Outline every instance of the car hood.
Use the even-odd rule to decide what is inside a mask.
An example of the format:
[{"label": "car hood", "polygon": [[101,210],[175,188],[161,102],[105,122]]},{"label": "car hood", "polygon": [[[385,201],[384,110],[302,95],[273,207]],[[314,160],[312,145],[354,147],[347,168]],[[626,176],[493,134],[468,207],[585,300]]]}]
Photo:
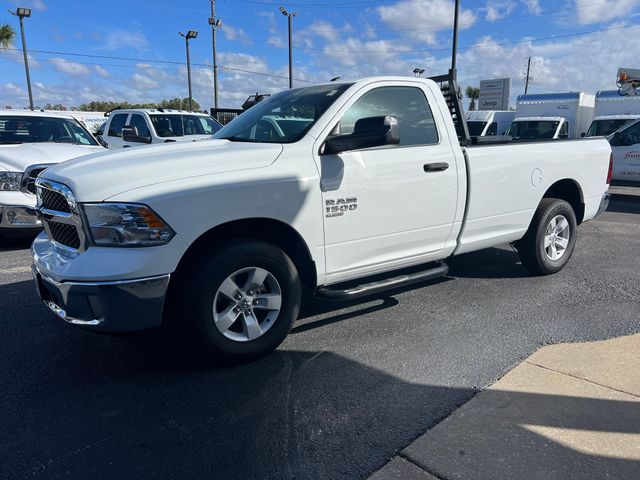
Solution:
[{"label": "car hood", "polygon": [[24,143],[22,144],[14,144],[0,145],[0,170],[22,172],[30,165],[39,164],[58,163],[75,158],[97,152],[106,151],[106,149],[100,146],[82,145],[58,143]]},{"label": "car hood", "polygon": [[78,201],[83,202],[103,201],[117,194],[138,188],[169,181],[218,173],[237,171],[268,166],[275,161],[284,148],[279,144],[243,143],[216,139],[193,142],[186,142],[152,145],[141,148],[128,148],[116,151],[110,150],[49,168],[41,175],[45,178],[63,183],[72,189]]}]

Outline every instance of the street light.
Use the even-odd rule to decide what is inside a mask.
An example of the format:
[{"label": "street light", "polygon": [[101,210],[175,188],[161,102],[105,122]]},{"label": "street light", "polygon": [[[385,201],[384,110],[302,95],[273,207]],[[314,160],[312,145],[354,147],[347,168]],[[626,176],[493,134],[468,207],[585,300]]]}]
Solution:
[{"label": "street light", "polygon": [[415,77],[421,77],[422,74],[425,73],[426,70],[424,68],[416,67],[413,71]]},{"label": "street light", "polygon": [[218,82],[217,78],[218,70],[217,64],[216,43],[216,33],[218,29],[222,27],[222,22],[220,19],[216,19],[214,13],[215,6],[214,4],[215,0],[211,0],[211,17],[207,20],[212,29],[212,39],[213,61],[214,87],[214,108],[218,109]]},{"label": "street light", "polygon": [[24,18],[29,18],[31,15],[31,9],[27,8],[17,8],[16,12],[9,10],[11,14],[19,18],[23,51],[26,76],[28,91],[29,98],[30,110],[34,110],[32,91],[31,85],[29,68],[27,51],[25,37],[23,21]]},{"label": "street light", "polygon": [[280,6],[279,9],[282,14],[288,18],[288,33],[289,55],[289,88],[293,88],[293,76],[292,53],[292,18],[296,16],[298,12],[289,13],[284,7]]},{"label": "street light", "polygon": [[186,35],[179,31],[179,35],[185,38],[186,50],[187,69],[188,79],[189,103],[189,111],[193,111],[192,104],[192,97],[191,74],[190,61],[189,40],[197,37],[198,33],[197,31],[189,30]]}]

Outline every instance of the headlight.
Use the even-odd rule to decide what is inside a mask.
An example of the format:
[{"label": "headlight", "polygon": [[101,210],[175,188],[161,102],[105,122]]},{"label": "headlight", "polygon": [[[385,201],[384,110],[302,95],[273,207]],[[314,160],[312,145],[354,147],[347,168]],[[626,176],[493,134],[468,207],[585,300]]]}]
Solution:
[{"label": "headlight", "polygon": [[20,191],[20,185],[23,173],[19,172],[0,172],[0,191]]},{"label": "headlight", "polygon": [[155,212],[145,205],[117,203],[101,203],[97,204],[83,204],[93,242],[97,246],[150,246],[163,245],[169,242],[175,234],[171,229]]}]

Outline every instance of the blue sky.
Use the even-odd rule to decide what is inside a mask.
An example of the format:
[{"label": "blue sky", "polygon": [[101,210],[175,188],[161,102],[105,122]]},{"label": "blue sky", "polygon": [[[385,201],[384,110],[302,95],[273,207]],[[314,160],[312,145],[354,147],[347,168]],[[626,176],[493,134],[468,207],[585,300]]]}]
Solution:
[{"label": "blue sky", "polygon": [[[444,73],[449,65],[453,2],[449,0],[297,0],[281,3],[268,0],[216,0],[216,16],[224,22],[218,34],[221,106],[238,107],[246,96],[257,91],[273,92],[287,87],[287,22],[278,9],[279,4],[298,14],[294,20],[294,75],[297,85],[326,81],[335,76],[354,78],[367,75],[390,74],[410,75],[415,66],[425,67],[428,74]],[[4,11],[20,6],[33,8],[32,17],[25,20],[36,104],[57,103],[75,105],[92,100],[149,101],[187,95],[184,43],[177,31],[198,30],[200,35],[190,43],[194,73],[194,96],[205,108],[212,105],[211,32],[207,22],[210,12],[210,0],[0,0],[0,23],[11,23],[17,29],[17,19]],[[532,56],[533,92],[615,89],[615,73],[619,66],[640,68],[636,39],[640,31],[640,0],[462,0],[458,66],[461,86],[477,85],[481,78],[512,77],[512,98],[522,92],[527,56]],[[0,49],[0,106],[23,107],[27,102],[21,51]]]}]

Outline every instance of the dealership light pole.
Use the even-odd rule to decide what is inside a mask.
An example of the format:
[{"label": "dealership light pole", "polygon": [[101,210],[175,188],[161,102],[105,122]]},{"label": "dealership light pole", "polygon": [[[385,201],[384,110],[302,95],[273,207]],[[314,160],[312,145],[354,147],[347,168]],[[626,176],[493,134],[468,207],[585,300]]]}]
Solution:
[{"label": "dealership light pole", "polygon": [[216,42],[216,35],[217,29],[222,26],[222,22],[220,19],[216,19],[214,14],[215,8],[215,0],[211,0],[211,16],[208,21],[212,28],[212,39],[213,61],[214,89],[214,108],[218,109],[218,69],[217,65]]},{"label": "dealership light pole", "polygon": [[189,102],[189,111],[193,111],[192,104],[192,95],[191,72],[190,60],[189,41],[191,39],[195,39],[199,33],[197,31],[189,30],[186,35],[179,31],[179,35],[185,38],[186,50],[187,70],[188,80]]},{"label": "dealership light pole", "polygon": [[290,13],[282,6],[278,8],[282,14],[288,18],[288,37],[289,59],[289,88],[293,88],[293,76],[292,53],[292,20],[297,14],[297,12]]},{"label": "dealership light pole", "polygon": [[526,76],[525,85],[525,89],[524,93],[526,94],[528,93],[528,89],[530,77],[530,71],[531,61],[531,57],[528,57],[527,69]]},{"label": "dealership light pole", "polygon": [[31,15],[31,9],[27,8],[17,8],[16,11],[17,12],[9,11],[13,15],[18,17],[20,26],[21,36],[23,51],[25,68],[29,99],[30,110],[34,110],[32,91],[31,85],[29,68],[27,51],[25,37],[23,21],[24,18],[29,18]]},{"label": "dealership light pole", "polygon": [[459,16],[460,0],[455,0],[454,13],[453,37],[452,50],[452,54],[451,69],[455,71],[456,67],[457,44],[458,30],[458,22]]}]

